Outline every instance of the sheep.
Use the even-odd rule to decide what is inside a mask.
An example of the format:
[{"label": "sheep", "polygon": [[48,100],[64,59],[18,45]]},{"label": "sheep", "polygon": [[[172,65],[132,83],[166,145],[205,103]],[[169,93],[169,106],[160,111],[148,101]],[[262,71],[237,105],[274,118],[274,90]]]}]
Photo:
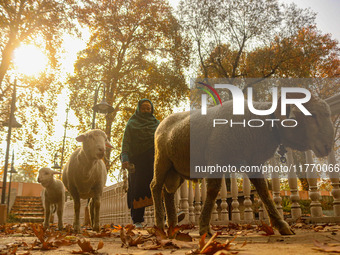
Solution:
[{"label": "sheep", "polygon": [[55,171],[49,168],[40,168],[38,178],[37,180],[44,188],[42,192],[42,197],[44,208],[45,215],[43,224],[46,229],[50,226],[49,225],[51,214],[51,210],[54,211],[54,206],[56,206],[58,219],[58,229],[61,230],[63,229],[63,215],[65,199],[65,190],[64,185],[61,180],[54,179],[54,174],[60,174],[60,172]]},{"label": "sheep", "polygon": [[80,229],[79,219],[80,207],[80,199],[87,199],[91,198],[90,209],[91,225],[94,231],[99,231],[99,220],[100,202],[104,186],[106,182],[107,174],[106,167],[102,159],[103,159],[106,147],[112,148],[112,146],[109,142],[105,133],[101,130],[95,129],[80,135],[75,139],[79,142],[82,142],[82,147],[76,149],[70,157],[63,170],[62,180],[65,186],[73,198],[74,202],[74,217],[73,226],[76,233],[78,233]]},{"label": "sheep", "polygon": [[[218,105],[207,109],[207,114],[202,116],[200,110],[189,112],[174,113],[163,120],[155,132],[155,151],[154,176],[150,185],[153,197],[155,213],[155,223],[157,227],[164,228],[164,212],[162,204],[162,189],[167,214],[168,226],[173,226],[177,224],[174,200],[174,194],[185,179],[190,179],[190,157],[195,156],[195,159],[202,159],[206,162],[215,162],[222,157],[232,165],[236,166],[242,163],[248,165],[259,165],[273,157],[279,144],[301,151],[312,150],[317,157],[323,157],[329,154],[333,143],[334,131],[330,117],[330,109],[326,102],[313,96],[308,103],[303,104],[313,116],[305,116],[294,106],[290,107],[289,119],[294,118],[298,123],[296,127],[284,128],[280,126],[272,127],[268,121],[261,127],[253,128],[236,125],[232,127],[225,125],[216,128],[212,127],[213,120],[231,117],[235,121],[254,119],[286,119],[286,116],[280,116],[280,101],[275,112],[269,116],[260,116],[252,114],[245,104],[245,115],[241,116],[232,115],[232,101],[224,102],[222,106]],[[277,228],[282,235],[294,234],[288,224],[282,219],[269,195],[267,183],[263,175],[255,176],[248,174],[266,208],[272,224]],[[221,186],[221,179],[209,179],[207,181],[207,197],[199,219],[200,235],[207,233],[211,236],[211,231],[209,225],[212,211],[216,198]],[[254,102],[254,109],[269,109],[272,104],[261,102]],[[195,132],[190,134],[190,125],[197,125],[197,130],[204,130],[204,133]],[[204,149],[214,146],[214,150]],[[292,98],[298,98],[297,95],[292,94]]]}]

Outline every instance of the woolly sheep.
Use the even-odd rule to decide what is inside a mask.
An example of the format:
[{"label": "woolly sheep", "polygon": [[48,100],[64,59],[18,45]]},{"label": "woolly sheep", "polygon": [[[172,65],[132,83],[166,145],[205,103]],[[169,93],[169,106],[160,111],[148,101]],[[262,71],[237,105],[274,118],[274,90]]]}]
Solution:
[{"label": "woolly sheep", "polygon": [[[238,125],[231,127],[225,124],[219,128],[213,128],[211,123],[217,118],[232,119],[236,121],[254,119],[287,118],[280,115],[280,102],[273,116],[256,116],[251,113],[245,104],[245,116],[232,116],[232,101],[224,102],[222,106],[218,105],[207,109],[207,115],[202,116],[199,109],[192,113],[188,112],[176,113],[171,115],[161,122],[155,134],[155,155],[154,176],[150,186],[153,196],[155,212],[155,223],[157,227],[164,228],[164,212],[162,204],[162,188],[167,212],[168,226],[177,225],[174,200],[174,194],[183,181],[190,178],[190,153],[211,162],[216,162],[218,156],[216,151],[220,151],[232,166],[245,162],[249,165],[259,165],[272,158],[279,144],[301,151],[312,150],[317,157],[324,157],[330,153],[333,143],[334,131],[330,117],[330,109],[326,102],[313,96],[310,101],[304,105],[312,114],[312,116],[304,116],[294,105],[290,110],[290,118],[294,117],[299,124],[293,128],[271,128],[270,123],[266,122],[264,126],[256,128],[245,127]],[[282,219],[269,195],[267,184],[263,175],[258,178],[253,178],[249,176],[266,208],[272,224],[278,229],[281,234],[293,234],[287,223]],[[207,179],[207,197],[200,216],[200,234],[206,233],[211,234],[209,225],[212,211],[216,198],[221,186],[221,179]],[[206,130],[210,128],[209,132],[199,134],[195,137],[190,137],[190,125],[209,125],[201,129]],[[254,102],[255,109],[269,109],[272,104]],[[203,150],[211,145],[215,146],[213,151]],[[190,140],[196,144],[190,147]]]},{"label": "woolly sheep", "polygon": [[62,179],[65,186],[73,198],[74,202],[74,220],[73,225],[75,232],[79,232],[80,228],[79,220],[80,206],[80,199],[87,199],[91,198],[90,210],[91,224],[94,231],[99,231],[99,220],[100,202],[104,186],[106,182],[107,172],[103,159],[106,147],[112,148],[112,146],[109,142],[105,133],[101,130],[95,129],[97,130],[92,130],[80,135],[75,139],[79,142],[82,142],[82,147],[75,150],[70,157],[63,170],[63,174]]},{"label": "woolly sheep", "polygon": [[61,180],[54,179],[54,174],[60,174],[60,172],[55,171],[49,168],[42,168],[39,170],[38,181],[44,188],[42,192],[42,197],[44,208],[45,215],[44,222],[44,227],[47,228],[49,227],[50,218],[51,214],[51,209],[53,212],[53,206],[56,206],[58,219],[58,226],[59,230],[63,230],[63,215],[65,199],[65,189],[63,184]]}]

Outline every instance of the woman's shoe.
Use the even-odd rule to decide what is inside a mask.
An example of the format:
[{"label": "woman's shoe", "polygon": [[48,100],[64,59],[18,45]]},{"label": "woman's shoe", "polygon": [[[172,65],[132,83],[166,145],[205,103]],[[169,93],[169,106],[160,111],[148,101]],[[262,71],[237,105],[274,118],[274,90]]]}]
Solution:
[{"label": "woman's shoe", "polygon": [[179,223],[185,218],[185,214],[182,210],[181,212],[178,212],[177,215],[178,223]]},{"label": "woman's shoe", "polygon": [[140,222],[136,222],[134,225],[136,229],[142,229],[143,227],[143,226]]}]

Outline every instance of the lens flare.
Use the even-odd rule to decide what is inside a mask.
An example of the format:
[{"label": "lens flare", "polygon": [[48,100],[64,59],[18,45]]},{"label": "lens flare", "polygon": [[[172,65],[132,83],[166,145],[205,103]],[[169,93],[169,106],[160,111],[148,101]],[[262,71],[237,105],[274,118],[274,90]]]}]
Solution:
[{"label": "lens flare", "polygon": [[47,58],[40,49],[35,46],[31,45],[22,45],[14,52],[14,56],[13,60],[17,71],[25,75],[29,75],[29,76],[38,74],[42,72],[45,68],[47,64],[48,60]]}]

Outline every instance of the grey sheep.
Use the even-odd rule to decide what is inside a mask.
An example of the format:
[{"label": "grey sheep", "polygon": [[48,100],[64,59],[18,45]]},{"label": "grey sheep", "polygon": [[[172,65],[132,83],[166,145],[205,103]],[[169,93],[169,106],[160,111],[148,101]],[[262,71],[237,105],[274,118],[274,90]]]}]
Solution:
[{"label": "grey sheep", "polygon": [[[167,213],[168,225],[173,226],[177,224],[174,200],[174,194],[183,181],[190,178],[190,154],[195,156],[196,160],[201,158],[206,162],[216,162],[222,157],[232,165],[238,165],[244,161],[248,165],[258,165],[262,164],[273,156],[280,143],[287,147],[301,151],[312,150],[317,157],[323,157],[329,154],[333,146],[334,131],[330,116],[330,109],[326,102],[318,98],[312,97],[310,101],[304,105],[313,116],[305,116],[294,106],[292,105],[290,118],[294,118],[298,123],[297,127],[286,128],[278,127],[273,129],[268,121],[261,127],[253,128],[236,125],[231,127],[225,124],[213,129],[212,125],[213,119],[231,118],[236,121],[255,119],[268,119],[272,118],[283,119],[288,118],[280,115],[280,107],[274,112],[274,116],[260,116],[252,114],[245,104],[245,116],[232,116],[232,101],[223,102],[223,106],[218,105],[207,109],[207,116],[202,116],[200,111],[176,113],[171,115],[161,122],[155,134],[155,155],[154,176],[150,186],[153,196],[155,212],[155,223],[157,227],[164,228],[164,212],[162,202],[162,189],[164,195],[165,205]],[[293,234],[289,226],[282,218],[278,212],[270,196],[265,178],[262,174],[257,178],[253,178],[249,176],[266,208],[272,224],[278,229],[281,234]],[[212,211],[216,198],[221,186],[221,179],[207,179],[207,197],[199,219],[200,234],[206,233],[211,234],[209,225]],[[203,133],[190,134],[190,125],[196,125],[209,132]],[[271,104],[267,103],[254,102],[254,108],[259,109],[269,109]],[[213,152],[203,148],[210,148],[215,145]]]},{"label": "grey sheep", "polygon": [[60,172],[55,171],[49,168],[42,168],[39,170],[38,181],[44,188],[42,192],[42,197],[44,208],[44,228],[48,228],[50,220],[51,214],[51,210],[53,213],[53,207],[55,206],[57,211],[58,221],[58,226],[59,230],[63,230],[63,215],[65,199],[65,190],[64,185],[61,180],[54,179],[54,174],[60,174]]},{"label": "grey sheep", "polygon": [[112,148],[112,146],[109,142],[105,133],[101,130],[95,129],[97,130],[92,130],[80,135],[75,139],[79,142],[82,142],[82,147],[75,150],[70,157],[63,170],[62,180],[65,186],[73,198],[74,202],[74,219],[73,226],[75,231],[79,233],[80,227],[79,221],[80,205],[80,199],[87,199],[91,198],[90,210],[91,224],[94,231],[99,231],[99,216],[101,196],[106,182],[107,172],[103,159],[106,147]]}]

